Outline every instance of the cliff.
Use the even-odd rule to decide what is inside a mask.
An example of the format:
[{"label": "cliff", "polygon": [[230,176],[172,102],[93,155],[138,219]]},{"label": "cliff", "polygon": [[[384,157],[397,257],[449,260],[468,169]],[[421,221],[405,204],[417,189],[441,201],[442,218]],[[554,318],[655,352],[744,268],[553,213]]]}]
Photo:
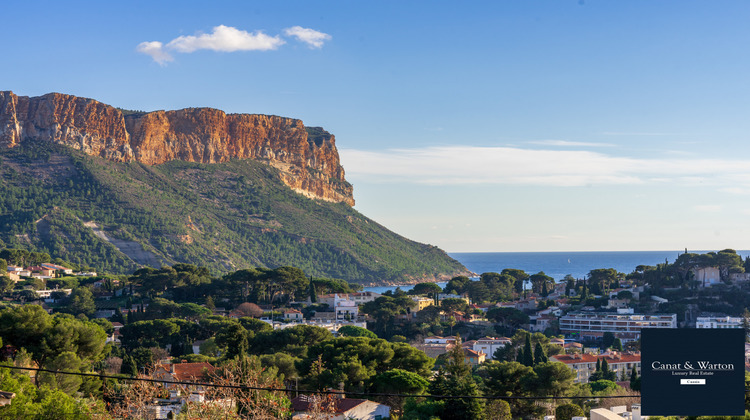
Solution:
[{"label": "cliff", "polygon": [[192,108],[174,111],[159,111],[125,115],[118,109],[91,99],[53,93],[37,97],[18,96],[9,91],[0,92],[0,147],[13,147],[26,140],[37,140],[55,142],[115,162],[135,161],[149,165],[156,165],[175,160],[203,163],[221,163],[236,159],[252,159],[265,162],[279,169],[282,181],[295,191],[311,198],[354,205],[352,186],[345,180],[343,168],[340,164],[334,136],[317,127],[305,127],[300,120],[274,116],[247,114],[227,114],[220,110],[207,108]]}]

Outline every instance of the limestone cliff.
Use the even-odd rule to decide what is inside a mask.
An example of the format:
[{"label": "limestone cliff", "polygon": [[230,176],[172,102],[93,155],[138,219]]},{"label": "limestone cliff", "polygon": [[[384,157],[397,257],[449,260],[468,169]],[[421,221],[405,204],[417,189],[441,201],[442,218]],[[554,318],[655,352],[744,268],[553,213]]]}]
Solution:
[{"label": "limestone cliff", "polygon": [[28,139],[48,141],[65,145],[99,157],[118,162],[137,161],[151,166],[174,160],[208,163],[225,162],[235,158],[262,160],[280,169],[282,181],[296,191],[309,197],[354,205],[352,186],[344,179],[344,171],[340,163],[334,136],[317,127],[305,127],[300,120],[274,116],[250,114],[227,114],[220,110],[207,108],[192,108],[174,111],[160,111],[125,115],[118,109],[91,99],[53,93],[37,97],[23,97],[8,91],[0,93],[0,147],[12,147]]}]

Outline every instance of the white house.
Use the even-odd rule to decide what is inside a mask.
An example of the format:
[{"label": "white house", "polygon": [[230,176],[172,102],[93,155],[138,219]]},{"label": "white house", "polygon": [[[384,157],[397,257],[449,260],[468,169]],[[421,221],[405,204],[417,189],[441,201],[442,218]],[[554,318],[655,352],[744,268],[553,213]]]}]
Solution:
[{"label": "white house", "polygon": [[499,349],[504,347],[509,344],[511,344],[511,339],[506,337],[484,337],[477,340],[476,341],[473,346],[473,350],[477,352],[481,352],[487,354],[487,359],[492,360],[495,352]]}]

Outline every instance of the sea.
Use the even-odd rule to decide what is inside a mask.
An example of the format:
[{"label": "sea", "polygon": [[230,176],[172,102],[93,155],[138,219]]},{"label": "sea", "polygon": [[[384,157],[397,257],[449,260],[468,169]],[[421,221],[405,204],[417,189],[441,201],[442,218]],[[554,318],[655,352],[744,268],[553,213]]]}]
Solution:
[{"label": "sea", "polygon": [[[686,251],[608,251],[586,252],[457,252],[448,254],[477,275],[487,272],[500,272],[506,268],[520,269],[529,274],[535,274],[541,271],[558,281],[562,279],[569,274],[576,278],[582,279],[592,270],[602,268],[613,268],[619,272],[627,274],[633,272],[638,265],[654,265],[666,262],[673,263],[680,254]],[[383,293],[389,290],[394,290],[398,287],[405,291],[411,289],[411,285],[385,286],[366,287],[363,289],[379,293]],[[744,259],[750,254],[748,250],[736,251]],[[712,250],[703,250],[699,251],[688,250],[692,253],[706,253]],[[443,287],[448,283],[442,282],[437,284]]]}]

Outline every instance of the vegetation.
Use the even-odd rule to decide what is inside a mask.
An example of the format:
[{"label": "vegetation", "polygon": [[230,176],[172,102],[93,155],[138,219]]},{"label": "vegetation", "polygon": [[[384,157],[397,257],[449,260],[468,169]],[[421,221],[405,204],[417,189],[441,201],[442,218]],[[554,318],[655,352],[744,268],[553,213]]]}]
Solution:
[{"label": "vegetation", "polygon": [[210,165],[176,161],[154,166],[131,163],[113,163],[54,144],[26,142],[17,148],[0,150],[3,163],[0,173],[0,246],[56,255],[75,264],[113,273],[130,273],[141,266],[158,267],[183,263],[205,266],[215,275],[242,268],[295,266],[314,276],[344,279],[355,282],[407,281],[411,279],[450,275],[466,270],[436,247],[411,242],[366,218],[347,205],[308,199],[294,192],[279,180],[278,170],[250,159]]}]

